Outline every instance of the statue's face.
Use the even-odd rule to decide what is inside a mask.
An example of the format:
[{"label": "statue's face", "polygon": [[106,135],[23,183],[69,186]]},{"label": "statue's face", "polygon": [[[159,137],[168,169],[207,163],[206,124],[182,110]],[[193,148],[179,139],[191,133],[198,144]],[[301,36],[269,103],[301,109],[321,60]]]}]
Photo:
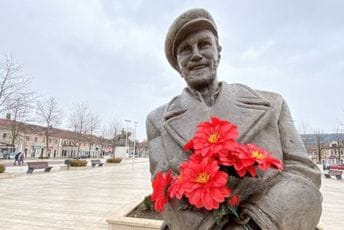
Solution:
[{"label": "statue's face", "polygon": [[197,32],[192,34],[191,34],[181,41],[177,48],[176,52],[177,56],[177,61],[179,66],[180,72],[182,76],[190,87],[196,89],[201,89],[213,84],[216,79],[216,72],[217,66],[219,62],[220,56],[219,52],[220,48],[217,43],[217,39],[211,31],[207,30],[201,30]]}]

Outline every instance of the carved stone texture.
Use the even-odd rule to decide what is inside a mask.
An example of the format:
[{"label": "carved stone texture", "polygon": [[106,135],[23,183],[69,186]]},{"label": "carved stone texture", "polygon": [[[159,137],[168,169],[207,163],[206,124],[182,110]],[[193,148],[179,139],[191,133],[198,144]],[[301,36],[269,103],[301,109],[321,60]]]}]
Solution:
[{"label": "carved stone texture", "polygon": [[[217,67],[220,61],[221,47],[218,40],[218,31],[214,20],[205,9],[191,9],[178,16],[170,27],[165,42],[165,50],[166,56],[171,66],[179,72],[184,79],[187,85],[180,95],[151,112],[147,117],[146,123],[147,133],[150,149],[150,169],[153,177],[157,171],[166,171],[171,169],[178,175],[180,163],[190,156],[182,149],[186,142],[193,137],[198,123],[207,120],[212,116],[227,120],[237,125],[240,135],[238,141],[242,143],[254,143],[265,149],[283,161],[285,169],[281,172],[274,170],[268,170],[257,178],[247,178],[235,181],[234,192],[239,194],[241,199],[240,208],[240,216],[246,220],[241,222],[249,222],[253,229],[315,229],[321,215],[321,208],[322,196],[319,191],[321,176],[319,169],[308,157],[300,137],[293,123],[287,104],[279,94],[271,92],[256,90],[241,84],[229,84],[217,81]],[[186,204],[181,200],[172,199],[165,207],[163,228],[176,229],[243,229],[240,221],[226,220],[220,225],[216,225],[213,213],[202,209],[186,209]]]}]

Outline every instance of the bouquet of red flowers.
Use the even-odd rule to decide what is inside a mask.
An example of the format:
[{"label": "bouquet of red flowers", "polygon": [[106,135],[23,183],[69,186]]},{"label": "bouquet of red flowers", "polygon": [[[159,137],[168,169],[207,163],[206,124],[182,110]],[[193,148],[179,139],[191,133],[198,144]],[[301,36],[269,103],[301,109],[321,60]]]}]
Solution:
[{"label": "bouquet of red flowers", "polygon": [[203,122],[198,124],[196,132],[193,138],[184,146],[184,150],[191,152],[189,160],[183,162],[180,166],[180,175],[172,175],[171,170],[167,172],[158,172],[152,182],[153,192],[151,198],[154,203],[155,210],[163,212],[168,199],[173,198],[182,199],[184,196],[190,204],[198,208],[204,208],[208,210],[212,210],[218,222],[227,214],[231,214],[238,217],[237,207],[240,201],[240,197],[232,192],[231,181],[231,177],[234,176],[241,178],[248,176],[257,177],[257,168],[265,171],[270,168],[275,168],[279,170],[283,170],[283,166],[280,160],[274,157],[263,149],[253,144],[241,144],[236,140],[239,135],[235,125],[225,120],[221,120],[215,117],[211,117],[210,121]]}]

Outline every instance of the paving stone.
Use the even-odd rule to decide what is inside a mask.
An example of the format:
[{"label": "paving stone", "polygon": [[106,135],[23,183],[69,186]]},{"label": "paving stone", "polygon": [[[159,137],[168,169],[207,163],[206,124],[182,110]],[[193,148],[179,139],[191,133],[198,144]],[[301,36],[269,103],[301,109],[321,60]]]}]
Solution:
[{"label": "paving stone", "polygon": [[82,169],[78,170],[57,170],[47,173],[35,171],[30,175],[25,174],[26,170],[25,167],[8,167],[10,173],[15,175],[15,177],[6,177],[0,178],[0,229],[107,229],[106,219],[116,215],[124,210],[126,206],[143,199],[143,197],[151,192],[149,168],[147,159],[136,159],[133,164],[131,161],[125,161],[115,166],[108,166]]},{"label": "paving stone", "polygon": [[[54,165],[55,169],[48,173],[36,171],[30,175],[25,174],[27,167],[7,167],[7,173],[0,176],[0,229],[12,230],[16,229],[44,230],[49,229],[60,229],[64,230],[71,229],[100,229],[107,230],[106,220],[113,216],[126,214],[132,206],[142,200],[145,195],[151,193],[148,159],[135,159],[134,164],[131,159],[112,166],[106,165],[101,167],[66,170],[62,165]],[[327,179],[323,176],[321,191],[323,195],[323,212],[319,225],[326,230],[341,230],[344,225],[344,180]]]}]

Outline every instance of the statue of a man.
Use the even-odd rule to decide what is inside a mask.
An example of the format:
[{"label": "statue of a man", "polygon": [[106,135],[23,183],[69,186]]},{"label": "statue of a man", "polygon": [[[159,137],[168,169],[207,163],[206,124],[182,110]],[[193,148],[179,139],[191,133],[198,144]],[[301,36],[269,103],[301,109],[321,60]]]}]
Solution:
[{"label": "statue of a man", "polygon": [[241,202],[239,206],[240,219],[228,219],[217,225],[213,213],[204,209],[190,208],[183,200],[171,199],[165,207],[163,228],[170,229],[243,229],[243,224],[249,225],[253,229],[285,229],[289,230],[300,229],[315,229],[321,215],[321,208],[322,196],[319,191],[321,176],[319,169],[308,157],[300,137],[295,128],[287,105],[281,95],[271,92],[255,90],[245,85],[239,84],[229,84],[217,81],[217,70],[221,57],[221,48],[218,38],[218,31],[214,21],[210,14],[205,9],[192,9],[185,12],[176,19],[170,27],[165,42],[165,51],[167,59],[173,68],[177,70],[188,86],[181,93],[166,104],[153,111],[148,115],[146,124],[148,138],[150,146],[150,168],[152,176],[159,171],[165,172],[171,169],[175,174],[179,173],[180,163],[189,158],[189,154],[183,150],[183,146],[193,137],[198,123],[208,120],[212,116],[227,120],[238,126],[240,136],[238,141],[242,143],[253,143],[272,153],[276,157],[282,160],[285,168],[282,172],[273,169],[262,173],[258,178],[246,177],[235,182],[234,192],[239,194]]}]

